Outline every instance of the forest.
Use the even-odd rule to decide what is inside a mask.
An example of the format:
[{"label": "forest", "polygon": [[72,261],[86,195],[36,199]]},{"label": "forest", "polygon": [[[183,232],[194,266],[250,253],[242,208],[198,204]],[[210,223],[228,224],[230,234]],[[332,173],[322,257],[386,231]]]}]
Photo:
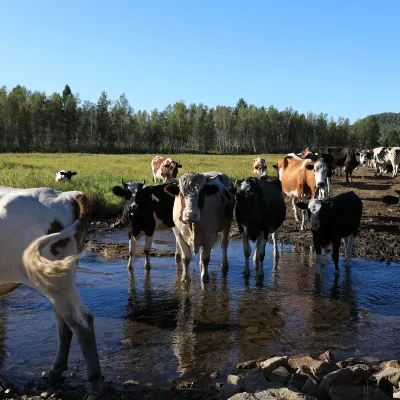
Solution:
[{"label": "forest", "polygon": [[79,94],[73,94],[68,84],[60,94],[55,92],[48,96],[43,92],[29,90],[19,85],[9,90],[4,86],[0,88],[0,152],[73,152],[118,154],[141,153],[251,154],[256,153],[278,153],[299,151],[305,147],[317,148],[321,146],[352,146],[360,149],[375,147],[379,145],[392,146],[400,144],[400,114],[386,113],[368,116],[351,124],[348,118],[342,117],[336,120],[323,113],[300,113],[290,108],[280,111],[273,106],[261,107],[250,105],[243,99],[239,99],[235,107],[221,105],[211,108],[201,103],[186,105],[183,100],[169,105],[163,110],[142,111],[133,109],[124,93],[116,100],[110,100],[105,90],[101,93],[96,103],[80,99]]}]

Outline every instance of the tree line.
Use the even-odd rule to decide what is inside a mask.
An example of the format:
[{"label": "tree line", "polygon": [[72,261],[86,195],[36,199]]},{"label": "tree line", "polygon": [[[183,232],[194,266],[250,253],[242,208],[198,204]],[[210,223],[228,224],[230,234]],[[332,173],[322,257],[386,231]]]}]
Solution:
[{"label": "tree line", "polygon": [[189,152],[207,154],[281,153],[301,150],[306,147],[317,148],[321,146],[353,146],[359,148],[372,148],[379,144],[381,137],[380,128],[376,116],[370,116],[351,125],[348,118],[329,119],[327,114],[300,113],[290,108],[280,111],[273,107],[257,107],[240,98],[235,107],[225,106],[208,107],[202,103],[187,105],[182,101],[169,105],[163,110],[134,111],[124,93],[115,101],[111,101],[103,90],[97,102],[83,101],[66,85],[62,93],[54,93],[48,96],[43,92],[36,91],[32,92],[19,85],[10,90],[3,86],[0,90],[0,152],[77,152],[100,153],[178,153]]}]

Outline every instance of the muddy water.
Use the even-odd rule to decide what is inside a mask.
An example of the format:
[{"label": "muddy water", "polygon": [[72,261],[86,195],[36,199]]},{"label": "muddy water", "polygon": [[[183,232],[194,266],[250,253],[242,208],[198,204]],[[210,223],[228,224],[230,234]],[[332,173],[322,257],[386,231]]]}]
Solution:
[{"label": "muddy water", "polygon": [[[278,264],[273,268],[272,249],[268,244],[265,266],[265,278],[262,285],[256,283],[253,270],[249,280],[245,281],[242,274],[243,266],[242,247],[240,241],[231,241],[229,249],[230,269],[226,278],[222,277],[219,265],[221,254],[219,246],[213,251],[210,267],[210,283],[203,285],[199,279],[198,258],[192,263],[192,281],[189,285],[180,283],[181,270],[177,269],[172,258],[152,258],[152,270],[147,274],[143,269],[143,259],[137,259],[134,274],[130,275],[125,268],[127,260],[105,259],[94,253],[89,253],[82,259],[78,277],[78,288],[84,300],[94,314],[98,348],[104,375],[116,383],[131,379],[161,387],[168,387],[171,379],[196,378],[205,383],[209,374],[217,372],[223,377],[231,372],[238,362],[265,356],[306,352],[321,353],[329,348],[339,356],[366,356],[378,359],[400,358],[400,265],[379,263],[354,259],[350,270],[345,271],[342,260],[340,277],[335,279],[331,260],[322,270],[320,279],[314,278],[314,254],[288,246],[282,247]],[[49,301],[33,289],[23,287],[0,301],[0,376],[21,386],[29,379],[40,380],[40,373],[51,364],[56,350],[56,328]],[[73,382],[85,382],[85,366],[75,339],[72,346],[69,364],[74,376],[66,379]],[[171,232],[157,236],[156,247],[174,251],[174,239]],[[125,232],[119,232],[106,235],[103,240],[125,241]]]}]

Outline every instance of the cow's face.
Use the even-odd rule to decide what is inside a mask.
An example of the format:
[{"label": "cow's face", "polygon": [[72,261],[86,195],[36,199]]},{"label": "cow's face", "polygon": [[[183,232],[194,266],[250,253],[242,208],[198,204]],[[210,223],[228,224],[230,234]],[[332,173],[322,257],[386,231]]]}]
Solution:
[{"label": "cow's face", "polygon": [[204,202],[205,197],[215,194],[220,190],[217,185],[211,183],[207,184],[207,179],[203,174],[197,173],[186,173],[179,178],[179,187],[172,184],[166,186],[165,191],[171,195],[180,196],[181,200],[181,212],[180,221],[186,224],[191,224],[199,221]]},{"label": "cow's face", "polygon": [[303,210],[307,210],[311,225],[311,230],[315,231],[319,229],[320,225],[320,212],[322,208],[323,203],[321,200],[313,199],[309,202],[308,206],[307,204],[303,202],[299,202],[296,204],[299,208]]},{"label": "cow's face", "polygon": [[264,158],[257,158],[253,160],[253,172],[257,173],[258,175],[262,175],[266,172],[267,168],[267,164]]},{"label": "cow's face", "polygon": [[369,158],[369,154],[368,151],[364,151],[360,153],[360,164],[364,165],[365,166],[368,162]]},{"label": "cow's face", "polygon": [[64,181],[71,180],[71,177],[78,174],[76,173],[78,172],[73,172],[69,170],[68,171],[64,170],[58,170],[56,174],[56,179],[59,181]]},{"label": "cow's face", "polygon": [[171,159],[168,159],[164,161],[163,169],[164,174],[166,177],[175,179],[177,176],[179,167],[180,168],[182,168],[182,166],[179,161],[175,161]]},{"label": "cow's face", "polygon": [[324,188],[326,183],[328,169],[327,165],[323,160],[322,158],[313,164],[306,164],[306,168],[310,170],[314,169],[315,183],[317,188]]}]

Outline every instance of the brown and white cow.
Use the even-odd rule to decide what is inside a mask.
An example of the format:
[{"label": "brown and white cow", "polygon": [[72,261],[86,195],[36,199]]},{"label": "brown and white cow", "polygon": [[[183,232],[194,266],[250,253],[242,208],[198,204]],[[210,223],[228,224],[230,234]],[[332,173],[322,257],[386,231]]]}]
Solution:
[{"label": "brown and white cow", "polygon": [[191,259],[191,251],[195,254],[200,250],[200,258],[201,280],[206,283],[209,279],[208,268],[211,251],[217,241],[218,233],[221,233],[222,261],[222,266],[225,272],[228,267],[227,249],[229,241],[229,233],[232,219],[235,200],[234,196],[230,191],[231,181],[225,174],[214,172],[212,173],[186,173],[179,178],[179,186],[172,184],[166,186],[165,191],[175,197],[173,212],[173,218],[175,225],[173,229],[179,246],[181,250],[183,265],[182,281],[190,281],[189,272],[189,267]]},{"label": "brown and white cow", "polygon": [[307,147],[307,148],[303,150],[300,154],[300,156],[303,160],[304,159],[308,158],[314,155],[314,152]]},{"label": "brown and white cow", "polygon": [[155,182],[156,184],[158,179],[164,183],[173,182],[174,179],[176,179],[178,173],[178,169],[183,167],[182,166],[179,161],[174,161],[172,158],[159,156],[155,156],[151,163],[154,183]]},{"label": "brown and white cow", "polygon": [[[323,198],[328,197],[325,189],[328,170],[326,163],[321,159],[315,162],[308,159],[303,160],[289,156],[285,156],[280,158],[277,166],[273,166],[278,169],[278,176],[282,184],[282,192],[292,199],[294,214],[296,221],[299,221],[296,205],[295,204],[296,200],[300,200],[305,201],[306,199]],[[303,211],[301,230],[304,230],[305,220],[305,212]]]},{"label": "brown and white cow", "polygon": [[258,157],[253,160],[252,168],[252,172],[261,176],[267,175],[267,164],[264,158],[262,158]]},{"label": "brown and white cow", "polygon": [[76,278],[77,264],[86,239],[89,214],[89,202],[84,194],[77,191],[61,192],[46,188],[19,189],[0,186],[0,296],[6,295],[23,284],[33,287],[45,295],[52,302],[58,331],[58,348],[54,364],[46,375],[52,381],[59,380],[63,372],[68,369],[68,358],[70,345],[73,334],[75,334],[86,362],[89,382],[89,399],[93,400],[101,397],[102,393],[101,372],[96,345],[93,323],[93,317],[83,302],[76,288]]}]

